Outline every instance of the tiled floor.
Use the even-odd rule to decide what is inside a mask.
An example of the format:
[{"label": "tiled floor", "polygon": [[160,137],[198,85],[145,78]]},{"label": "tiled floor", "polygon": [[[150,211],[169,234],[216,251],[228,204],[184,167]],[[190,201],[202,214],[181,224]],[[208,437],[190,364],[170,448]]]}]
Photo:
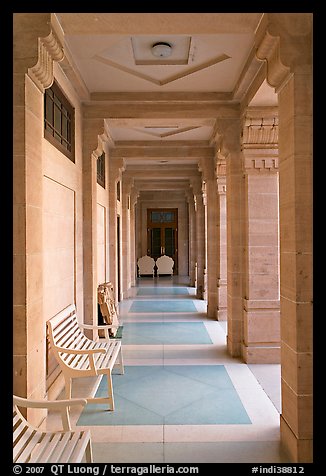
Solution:
[{"label": "tiled floor", "polygon": [[[281,453],[279,444],[280,396],[280,365],[248,365],[229,356],[226,349],[226,322],[220,322],[207,318],[205,301],[195,299],[195,289],[188,286],[187,278],[177,277],[161,277],[157,278],[140,278],[134,290],[134,297],[121,302],[119,313],[124,325],[123,349],[126,372],[123,376],[115,375],[113,384],[116,408],[114,412],[103,411],[100,405],[87,405],[81,415],[77,412],[71,415],[73,424],[90,427],[92,434],[94,461],[109,463],[220,463],[224,462],[269,463],[291,462]],[[101,392],[100,382],[93,379],[76,379],[73,388],[73,396],[84,396],[91,390]]]}]

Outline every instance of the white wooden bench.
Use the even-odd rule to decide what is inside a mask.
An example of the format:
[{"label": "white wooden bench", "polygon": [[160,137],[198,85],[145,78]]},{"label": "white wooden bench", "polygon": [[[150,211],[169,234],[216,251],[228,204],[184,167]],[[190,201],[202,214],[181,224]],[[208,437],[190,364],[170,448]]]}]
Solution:
[{"label": "white wooden bench", "polygon": [[[91,435],[90,430],[86,430],[72,431],[71,428],[68,408],[74,405],[86,405],[86,399],[78,399],[47,401],[31,400],[13,395],[13,463],[79,463],[84,462],[89,463],[93,463],[92,452]],[[22,414],[19,407],[39,408],[43,408],[55,410],[60,410],[62,422],[62,431],[43,431],[29,423]]]},{"label": "white wooden bench", "polygon": [[[75,305],[72,304],[47,321],[49,343],[55,357],[60,365],[65,381],[65,390],[67,399],[71,399],[72,387],[72,379],[100,375],[107,375],[108,395],[107,397],[86,398],[88,402],[97,403],[109,403],[109,410],[114,410],[114,401],[112,381],[112,370],[115,365],[119,365],[121,374],[124,374],[124,369],[121,343],[121,339],[110,339],[109,334],[110,326],[105,325],[97,326],[82,324],[78,322],[77,318]],[[87,338],[82,329],[97,330],[95,331],[103,330],[105,334],[105,339],[98,339],[94,340]]]}]

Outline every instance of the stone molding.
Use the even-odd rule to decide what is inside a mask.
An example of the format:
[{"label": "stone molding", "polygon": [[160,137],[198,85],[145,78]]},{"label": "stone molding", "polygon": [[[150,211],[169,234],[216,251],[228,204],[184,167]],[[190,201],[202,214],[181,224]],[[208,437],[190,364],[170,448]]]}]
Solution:
[{"label": "stone molding", "polygon": [[268,310],[279,310],[280,308],[280,300],[255,300],[244,298],[243,299],[243,309],[247,311]]},{"label": "stone molding", "polygon": [[252,173],[255,172],[260,173],[264,171],[269,172],[278,172],[279,166],[279,155],[277,147],[261,147],[258,143],[255,147],[249,148],[243,147],[242,152],[242,165],[244,174]]},{"label": "stone molding", "polygon": [[267,117],[257,118],[247,117],[244,124],[243,131],[242,144],[243,148],[250,148],[254,147],[265,148],[263,147],[272,148],[278,148],[278,118],[276,115],[273,117]]},{"label": "stone molding", "polygon": [[279,166],[278,163],[278,157],[255,158],[249,157],[244,157],[243,165],[244,169],[244,173],[249,173],[250,171],[257,170],[261,171],[265,170],[272,171],[278,171]]},{"label": "stone molding", "polygon": [[215,174],[216,178],[218,178],[222,176],[226,176],[226,158],[218,151],[216,155],[215,162]]},{"label": "stone molding", "polygon": [[52,84],[54,79],[53,68],[53,61],[59,62],[64,59],[64,50],[55,33],[51,30],[49,35],[43,38],[38,37],[38,59],[36,65],[28,69],[28,75],[40,90],[43,94],[45,89],[49,88]]},{"label": "stone molding", "polygon": [[217,187],[217,191],[219,195],[227,194],[226,193],[226,176],[220,176],[216,178]]}]

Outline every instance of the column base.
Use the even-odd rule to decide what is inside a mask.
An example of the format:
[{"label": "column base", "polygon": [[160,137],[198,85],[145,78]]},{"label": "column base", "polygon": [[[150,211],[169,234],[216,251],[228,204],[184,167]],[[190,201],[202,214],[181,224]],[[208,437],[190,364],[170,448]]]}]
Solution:
[{"label": "column base", "polygon": [[266,346],[262,345],[252,346],[248,346],[242,343],[242,356],[245,363],[260,364],[281,364],[281,350],[280,346]]},{"label": "column base", "polygon": [[313,439],[298,439],[282,416],[281,414],[280,419],[280,424],[281,444],[283,449],[292,461],[290,462],[299,463],[313,463]]},{"label": "column base", "polygon": [[241,343],[237,342],[233,342],[229,337],[227,334],[226,338],[227,344],[227,348],[228,352],[231,357],[240,357],[241,355]]},{"label": "column base", "polygon": [[199,299],[203,300],[204,298],[204,293],[203,286],[199,285],[196,290],[196,298]]},{"label": "column base", "polygon": [[217,309],[217,320],[220,321],[226,321],[227,319],[227,309],[225,308],[221,308]]},{"label": "column base", "polygon": [[208,318],[212,318],[217,320],[217,300],[215,295],[213,298],[209,298],[208,296],[207,307],[207,316]]}]

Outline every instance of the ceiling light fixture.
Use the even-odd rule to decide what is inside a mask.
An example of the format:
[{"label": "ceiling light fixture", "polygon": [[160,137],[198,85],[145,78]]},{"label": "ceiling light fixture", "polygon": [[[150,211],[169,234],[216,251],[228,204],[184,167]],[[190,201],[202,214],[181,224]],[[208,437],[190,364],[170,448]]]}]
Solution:
[{"label": "ceiling light fixture", "polygon": [[172,51],[172,47],[169,43],[163,42],[158,42],[152,45],[152,54],[157,57],[168,57],[171,55]]}]

